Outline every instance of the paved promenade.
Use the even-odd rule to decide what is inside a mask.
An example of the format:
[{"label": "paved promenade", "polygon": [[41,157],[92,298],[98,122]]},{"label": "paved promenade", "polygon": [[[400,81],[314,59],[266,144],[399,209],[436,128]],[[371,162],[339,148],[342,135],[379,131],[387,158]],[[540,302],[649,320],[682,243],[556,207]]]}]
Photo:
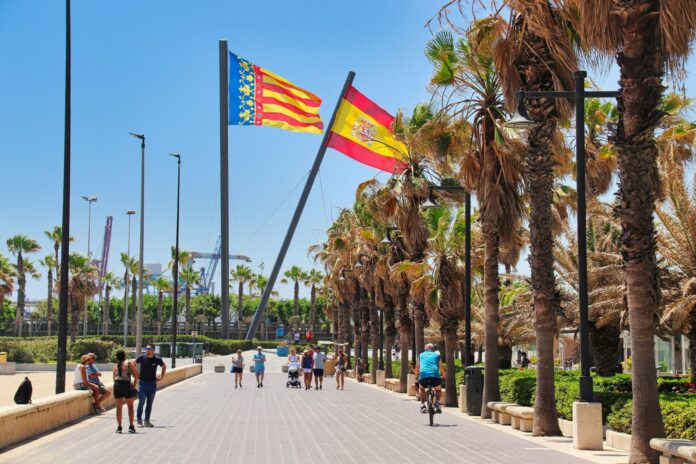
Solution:
[{"label": "paved promenade", "polygon": [[[327,379],[322,391],[285,388],[286,375],[278,372],[279,361],[274,354],[267,354],[271,362],[264,389],[257,389],[252,374],[245,373],[244,388],[235,390],[230,373],[214,374],[209,361],[203,374],[163,390],[157,394],[152,418],[155,428],[139,428],[136,435],[114,433],[116,425],[114,410],[109,411],[0,454],[0,463],[30,462],[34,464],[87,462],[91,464],[121,462],[164,463],[361,463],[558,463],[577,464],[589,462],[452,414],[436,415],[437,427],[428,427],[427,416],[418,413],[418,405],[414,400],[347,380],[345,391],[336,391],[333,379]],[[230,361],[225,357],[227,370]]]}]

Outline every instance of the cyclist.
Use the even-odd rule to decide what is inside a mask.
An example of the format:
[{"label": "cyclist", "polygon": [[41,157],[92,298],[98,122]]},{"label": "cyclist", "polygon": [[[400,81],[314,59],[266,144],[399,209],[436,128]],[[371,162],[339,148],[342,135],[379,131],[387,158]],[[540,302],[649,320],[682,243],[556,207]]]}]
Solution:
[{"label": "cyclist", "polygon": [[425,344],[425,351],[418,356],[416,364],[415,374],[419,384],[419,394],[421,405],[421,413],[429,413],[425,404],[426,398],[426,388],[431,386],[435,388],[436,395],[434,407],[437,413],[441,413],[440,401],[442,394],[441,388],[442,380],[445,376],[445,370],[441,358],[440,353],[436,351],[432,343]]}]

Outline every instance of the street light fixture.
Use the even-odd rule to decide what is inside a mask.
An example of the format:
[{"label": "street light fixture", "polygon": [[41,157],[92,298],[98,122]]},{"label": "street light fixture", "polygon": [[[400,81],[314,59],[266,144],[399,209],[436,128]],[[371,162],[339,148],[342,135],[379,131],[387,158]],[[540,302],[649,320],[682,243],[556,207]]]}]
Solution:
[{"label": "street light fixture", "polygon": [[386,229],[386,233],[385,238],[379,243],[385,244],[389,244],[393,243],[392,236],[391,238],[391,233],[392,231],[396,231],[399,229],[395,226],[387,226]]},{"label": "street light fixture", "polygon": [[[173,297],[173,306],[171,318],[172,345],[171,354],[172,358],[171,363],[172,367],[176,367],[176,344],[178,313],[178,305],[179,257],[179,239],[180,209],[180,185],[181,163],[181,158],[180,154],[174,154],[170,153],[169,155],[177,159],[177,189],[176,212],[176,230],[175,247],[174,268]],[[195,353],[195,342],[194,344],[194,355]]]},{"label": "street light fixture", "polygon": [[[91,264],[91,249],[90,245],[91,241],[91,213],[92,203],[97,202],[97,196],[92,195],[90,196],[82,196],[82,199],[88,202],[88,234],[87,253],[88,263]],[[85,303],[85,307],[83,315],[83,336],[87,336],[88,326],[88,315],[87,306]]]},{"label": "street light fixture", "polygon": [[[593,402],[593,386],[590,374],[590,358],[587,276],[587,250],[585,180],[585,103],[585,98],[618,98],[619,92],[615,91],[586,91],[584,86],[587,73],[583,71],[574,71],[575,87],[574,91],[521,91],[517,92],[520,108],[524,109],[523,98],[566,98],[575,100],[576,150],[577,219],[578,255],[578,287],[579,301],[581,362],[580,391],[580,397],[582,401]],[[511,120],[506,125],[512,129],[529,128],[529,123],[526,127]]]},{"label": "street light fixture", "polygon": [[140,356],[142,348],[143,295],[144,256],[144,214],[145,210],[144,205],[145,168],[145,134],[128,133],[141,141],[141,187],[140,210],[140,239],[139,262],[138,293],[137,326],[136,324],[136,356]]},{"label": "street light fixture", "polygon": [[[128,346],[127,342],[128,338],[128,290],[130,286],[129,279],[129,272],[130,270],[128,266],[126,266],[125,278],[124,301],[123,331],[124,340],[122,346],[127,347]],[[125,213],[128,215],[128,231],[127,252],[127,256],[130,260],[130,243],[131,221],[132,214],[136,214],[134,210],[129,210]]]},{"label": "street light fixture", "polygon": [[529,118],[526,108],[523,101],[523,97],[518,97],[518,107],[515,113],[511,119],[505,123],[505,126],[515,131],[520,131],[529,129],[534,127],[537,125],[534,121]]}]

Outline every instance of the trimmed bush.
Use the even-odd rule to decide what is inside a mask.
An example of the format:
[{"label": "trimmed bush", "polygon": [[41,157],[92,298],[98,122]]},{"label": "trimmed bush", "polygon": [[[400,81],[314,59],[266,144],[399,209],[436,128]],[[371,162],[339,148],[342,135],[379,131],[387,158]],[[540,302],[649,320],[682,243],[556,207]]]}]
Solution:
[{"label": "trimmed bush", "polygon": [[8,362],[25,363],[34,363],[34,359],[30,351],[24,348],[18,346],[11,348],[8,352]]},{"label": "trimmed bush", "polygon": [[86,339],[79,339],[68,347],[68,358],[76,361],[80,359],[81,356],[88,353],[94,353],[97,357],[97,362],[116,362],[115,353],[121,346],[111,341],[106,341],[96,338]]},{"label": "trimmed bush", "polygon": [[531,406],[534,401],[534,395],[536,380],[535,376],[536,372],[533,370],[525,370],[519,371],[509,371],[504,375],[500,376],[500,385],[501,399],[506,402],[515,403],[524,406]]},{"label": "trimmed bush", "polygon": [[[684,439],[696,441],[696,414],[694,414],[694,408],[696,408],[696,395],[667,395],[660,399],[660,406],[662,413],[664,422],[666,438],[675,439]],[[617,401],[607,419],[607,426],[613,430],[624,433],[631,433],[632,401],[628,400],[621,403]]]}]

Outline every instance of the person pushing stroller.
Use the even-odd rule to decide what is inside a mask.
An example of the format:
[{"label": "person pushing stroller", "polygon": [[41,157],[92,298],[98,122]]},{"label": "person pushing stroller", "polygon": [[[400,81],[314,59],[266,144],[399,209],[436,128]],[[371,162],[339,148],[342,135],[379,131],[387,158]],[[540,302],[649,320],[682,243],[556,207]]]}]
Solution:
[{"label": "person pushing stroller", "polygon": [[301,387],[301,383],[299,379],[300,357],[296,353],[296,349],[292,348],[288,360],[288,380],[285,387],[290,387],[297,388]]}]

